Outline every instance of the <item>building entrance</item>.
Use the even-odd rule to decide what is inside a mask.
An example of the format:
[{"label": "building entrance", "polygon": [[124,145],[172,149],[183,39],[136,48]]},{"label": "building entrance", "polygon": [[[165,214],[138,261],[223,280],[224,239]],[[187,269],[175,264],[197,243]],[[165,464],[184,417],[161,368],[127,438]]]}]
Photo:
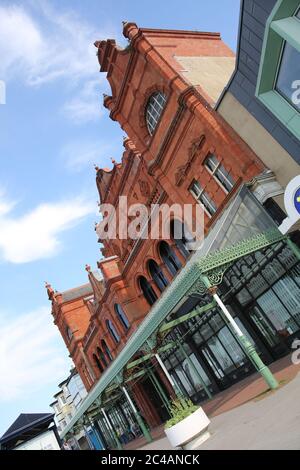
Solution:
[{"label": "building entrance", "polygon": [[[159,416],[162,423],[166,422],[170,418],[170,414],[166,404],[160,395],[159,391],[155,385],[155,383],[151,381],[149,377],[145,377],[141,382],[145,393]],[[154,371],[156,381],[159,381],[160,386],[164,394],[170,403],[170,397],[164,385],[157,376]]]}]

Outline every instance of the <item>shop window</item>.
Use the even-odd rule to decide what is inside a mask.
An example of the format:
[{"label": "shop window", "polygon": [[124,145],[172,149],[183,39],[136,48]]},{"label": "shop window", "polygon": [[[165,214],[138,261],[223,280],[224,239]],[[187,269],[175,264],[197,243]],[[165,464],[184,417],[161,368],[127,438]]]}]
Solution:
[{"label": "shop window", "polygon": [[276,224],[276,225],[280,226],[283,221],[286,217],[285,213],[275,201],[272,198],[268,198],[263,205],[266,210],[268,213],[272,218]]}]

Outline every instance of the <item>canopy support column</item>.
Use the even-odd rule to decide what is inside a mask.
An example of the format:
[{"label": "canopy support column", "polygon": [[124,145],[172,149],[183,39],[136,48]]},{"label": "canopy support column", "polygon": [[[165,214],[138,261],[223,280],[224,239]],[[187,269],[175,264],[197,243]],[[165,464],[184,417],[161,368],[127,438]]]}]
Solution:
[{"label": "canopy support column", "polygon": [[155,356],[160,366],[165,374],[173,389],[177,397],[182,397],[182,394],[179,388],[169,373],[162,360],[158,353],[156,353]]},{"label": "canopy support column", "polygon": [[239,340],[243,346],[246,354],[250,360],[254,365],[256,369],[262,376],[266,382],[270,389],[277,389],[279,385],[276,379],[270,370],[263,362],[259,356],[255,348],[241,330],[238,325],[217,293],[217,287],[213,287],[210,283],[207,277],[203,276],[202,279],[205,285],[217,303],[221,310],[223,314],[233,329]]},{"label": "canopy support column", "polygon": [[103,415],[108,428],[117,446],[118,451],[119,450],[122,450],[123,448],[118,438],[117,437],[116,433],[115,433],[104,408],[101,408],[101,411]]},{"label": "canopy support column", "polygon": [[142,432],[148,443],[150,443],[152,442],[152,438],[150,433],[147,428],[143,420],[135,406],[127,390],[124,386],[122,386],[122,390],[130,405],[138,423],[142,431]]},{"label": "canopy support column", "polygon": [[169,400],[159,381],[154,373],[151,368],[148,371],[149,376],[154,386],[164,405],[167,409],[168,410],[170,410],[170,405]]}]

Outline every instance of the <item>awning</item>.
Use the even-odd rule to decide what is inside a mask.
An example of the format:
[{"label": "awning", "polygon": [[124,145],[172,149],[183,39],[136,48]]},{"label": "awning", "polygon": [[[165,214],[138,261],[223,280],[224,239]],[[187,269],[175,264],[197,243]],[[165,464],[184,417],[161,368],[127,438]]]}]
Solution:
[{"label": "awning", "polygon": [[201,279],[201,275],[253,252],[285,239],[272,220],[252,194],[246,187],[242,187],[236,196],[210,231],[201,248],[193,254],[186,264],[162,294],[143,321],[129,339],[124,347],[103,374],[97,383],[85,398],[77,412],[63,432],[61,437],[66,436],[104,391],[119,375],[121,381],[123,370],[137,352],[142,349],[148,338],[156,332],[167,317],[187,298],[192,287]]}]

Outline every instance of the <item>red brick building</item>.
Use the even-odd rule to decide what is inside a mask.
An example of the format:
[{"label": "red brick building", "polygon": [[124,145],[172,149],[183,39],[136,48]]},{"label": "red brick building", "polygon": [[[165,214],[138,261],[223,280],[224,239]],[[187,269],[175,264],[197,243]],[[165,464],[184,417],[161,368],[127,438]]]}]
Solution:
[{"label": "red brick building", "polygon": [[[125,23],[123,33],[129,45],[122,50],[111,40],[96,42],[101,72],[105,72],[111,88],[111,96],[104,96],[104,106],[109,110],[111,119],[116,120],[128,137],[124,141],[125,150],[120,163],[113,162],[113,169],[96,169],[96,182],[102,204],[110,202],[117,210],[120,196],[128,196],[128,206],[141,202],[150,208],[152,204],[202,204],[204,208],[205,233],[208,233],[243,183],[248,182],[265,170],[260,160],[213,108],[229,77],[234,65],[234,55],[221,39],[220,34],[182,31],[143,29],[132,23]],[[101,274],[87,266],[89,284],[60,294],[47,285],[54,318],[77,369],[88,390],[92,389],[122,350],[143,320],[191,256],[184,240],[173,240],[171,227],[170,238],[165,240],[129,239],[103,240],[102,259],[97,263]],[[144,378],[132,386],[132,394],[149,426],[157,425],[166,419],[166,412],[148,378]],[[241,374],[218,377],[211,358],[201,350],[200,355],[195,342],[191,348],[213,394],[249,373],[249,366]],[[174,392],[160,368],[156,367],[154,372],[167,396]],[[130,413],[125,406],[118,419],[122,422]],[[207,397],[198,390],[197,401]],[[117,420],[112,411],[111,420]]]}]

